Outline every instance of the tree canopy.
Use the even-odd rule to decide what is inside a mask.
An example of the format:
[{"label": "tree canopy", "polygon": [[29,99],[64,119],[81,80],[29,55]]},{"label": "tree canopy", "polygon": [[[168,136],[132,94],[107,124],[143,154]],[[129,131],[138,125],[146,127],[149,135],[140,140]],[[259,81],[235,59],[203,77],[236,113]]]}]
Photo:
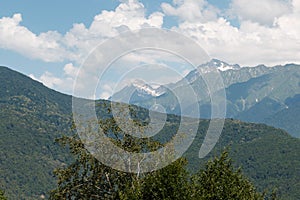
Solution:
[{"label": "tree canopy", "polygon": [[182,200],[221,199],[256,199],[265,199],[266,195],[258,192],[255,187],[242,173],[240,169],[234,169],[231,159],[228,156],[228,152],[224,151],[220,156],[215,158],[207,163],[204,169],[200,170],[195,174],[191,174],[186,170],[187,160],[183,158],[179,159],[166,167],[156,171],[140,174],[120,172],[104,165],[96,159],[86,150],[80,140],[73,137],[64,137],[59,140],[65,145],[69,145],[72,154],[76,156],[75,161],[67,167],[58,169],[55,172],[58,179],[58,183],[57,188],[51,191],[50,200],[67,199],[106,199],[135,200],[142,199],[147,200],[155,199],[174,200],[178,199]]},{"label": "tree canopy", "polygon": [[4,191],[0,190],[0,200],[7,200],[7,199],[4,194]]},{"label": "tree canopy", "polygon": [[[240,169],[234,169],[234,168],[226,150],[219,156],[208,162],[204,169],[200,170],[196,173],[192,174],[186,170],[188,161],[184,158],[180,158],[163,168],[145,173],[129,172],[122,172],[105,165],[96,159],[90,152],[85,149],[85,145],[80,138],[76,135],[72,137],[65,136],[57,140],[61,145],[68,146],[75,159],[70,165],[55,170],[55,174],[58,179],[57,188],[51,191],[50,196],[50,200],[70,199],[106,199],[129,200],[150,200],[155,199],[160,200],[194,200],[209,199],[213,200],[224,199],[245,199],[249,200],[264,199],[266,195],[257,191],[255,187],[242,173]],[[150,138],[141,138],[133,137],[123,132],[118,126],[113,118],[108,118],[98,122],[103,131],[112,141],[115,144],[129,152],[139,152],[152,151],[164,145],[154,141]],[[138,126],[143,126],[143,123],[136,122]],[[119,162],[131,162],[125,159]]]}]

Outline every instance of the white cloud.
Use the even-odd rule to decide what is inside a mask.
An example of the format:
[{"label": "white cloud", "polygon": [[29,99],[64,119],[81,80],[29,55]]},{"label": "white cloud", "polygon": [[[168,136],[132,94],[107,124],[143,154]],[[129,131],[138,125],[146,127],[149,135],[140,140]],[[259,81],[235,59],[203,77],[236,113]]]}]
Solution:
[{"label": "white cloud", "polygon": [[257,22],[263,25],[272,25],[275,19],[282,16],[282,15],[287,14],[292,11],[291,10],[291,6],[292,7],[289,0],[251,0],[253,1],[245,0],[232,0],[231,7],[231,11],[232,15],[237,16],[240,21],[244,21],[248,20],[253,22]]},{"label": "white cloud", "polygon": [[298,13],[299,16],[300,12],[300,0],[294,0],[292,1],[293,9],[294,13]]},{"label": "white cloud", "polygon": [[63,79],[60,79],[56,77],[51,73],[47,71],[38,79],[42,82],[48,87],[53,88],[54,86],[56,87],[60,87],[58,86],[64,85],[64,83]]},{"label": "white cloud", "polygon": [[[99,44],[110,38],[114,37],[125,31],[151,27],[161,28],[163,21],[163,14],[159,12],[155,12],[147,16],[144,5],[137,0],[129,0],[123,2],[112,11],[108,11],[104,10],[99,14],[95,16],[93,21],[88,28],[83,24],[74,24],[72,28],[64,35],[54,31],[45,32],[37,35],[21,24],[22,18],[21,14],[16,14],[12,17],[4,17],[0,19],[0,48],[12,50],[30,58],[39,59],[48,62],[55,62],[70,61],[71,63],[64,66],[62,75],[57,75],[47,71],[38,78],[31,74],[31,77],[42,82],[47,86],[64,92],[71,93],[73,85],[78,69],[73,64],[80,65],[92,50]],[[81,70],[80,76],[84,77],[86,76],[90,77],[86,79],[87,85],[90,80],[94,81],[99,77],[87,75],[89,73]],[[131,59],[149,60],[149,58],[139,56]],[[115,47],[110,47],[109,51],[113,53]]]},{"label": "white cloud", "polygon": [[57,77],[51,73],[47,71],[40,76],[41,77],[36,77],[35,75],[31,74],[28,76],[34,80],[41,82],[46,86],[50,88],[57,88],[62,89],[58,87],[61,86],[64,84],[64,80]]},{"label": "white cloud", "polygon": [[[109,38],[113,37],[124,31],[137,29],[145,27],[162,27],[164,14],[178,16],[182,20],[178,27],[172,28],[191,37],[201,44],[211,56],[226,60],[249,65],[256,63],[275,63],[293,61],[298,61],[299,34],[300,18],[298,14],[300,10],[300,0],[287,1],[289,0],[258,0],[244,2],[247,0],[232,0],[231,8],[240,18],[241,22],[240,28],[233,27],[226,19],[221,18],[217,18],[218,11],[210,5],[204,0],[173,0],[173,5],[165,3],[161,5],[164,13],[155,12],[146,17],[146,10],[142,3],[135,0],[123,1],[114,11],[103,11],[99,14],[95,16],[93,21],[88,28],[83,24],[75,24],[64,36],[54,31],[47,32],[36,35],[28,29],[20,24],[22,20],[21,14],[16,14],[12,17],[4,17],[0,19],[0,48],[9,49],[20,53],[31,58],[41,59],[47,62],[54,62],[68,60],[79,65],[93,48],[98,44]],[[131,54],[131,59],[148,61],[154,63],[149,56]],[[177,38],[164,38],[175,42]]]},{"label": "white cloud", "polygon": [[64,71],[67,76],[74,78],[77,76],[79,68],[74,66],[72,63],[69,63],[64,66]]},{"label": "white cloud", "polygon": [[146,17],[146,11],[142,3],[141,3],[136,0],[129,0],[126,2],[122,3],[113,11],[108,11],[104,10],[99,14],[95,16],[93,21],[88,28],[81,24],[74,24],[73,28],[65,35],[65,41],[68,47],[75,50],[77,56],[75,59],[81,62],[89,52],[95,48],[97,44],[101,43],[107,39],[114,37],[125,31],[131,30],[135,30],[147,27],[152,27],[161,28],[163,23],[163,14],[159,12],[153,12],[150,16]]},{"label": "white cloud", "polygon": [[[144,5],[136,0],[130,0],[125,3],[121,3],[114,11],[104,11],[100,14],[95,17],[93,22],[90,28],[91,31],[106,30],[102,27],[108,25],[107,29],[113,31],[109,33],[113,33],[115,30],[115,28],[122,27],[126,26],[128,29],[133,30],[143,27],[151,26],[156,27],[161,27],[162,23],[162,14],[158,12],[154,13],[147,18],[145,16],[145,10]],[[107,35],[110,37],[112,35]]]},{"label": "white cloud", "polygon": [[271,65],[282,64],[292,62],[300,63],[300,54],[299,50],[300,44],[300,18],[298,10],[299,0],[295,0],[289,5],[294,7],[292,8],[290,13],[277,17],[273,26],[268,26],[247,20],[245,21],[241,21],[240,27],[235,27],[231,25],[229,21],[223,18],[219,18],[217,21],[199,22],[192,22],[186,21],[182,23],[177,27],[173,27],[173,29],[193,38],[208,52],[211,57],[215,57],[230,62],[253,66],[251,65],[264,64]]},{"label": "white cloud", "polygon": [[24,26],[21,26],[22,18],[21,14],[16,14],[11,17],[6,17],[0,18],[0,48],[12,50],[30,58],[39,59],[48,62],[60,62],[66,60],[73,61],[80,64],[90,51],[98,44],[109,38],[111,38],[127,30],[133,30],[148,27],[161,27],[163,23],[163,14],[159,12],[152,13],[150,16],[146,17],[146,11],[142,3],[141,3],[136,0],[129,0],[126,2],[122,3],[113,11],[103,11],[99,14],[95,16],[93,21],[89,27],[87,27],[83,24],[74,24],[72,29],[63,35],[55,31],[50,31],[37,35]]},{"label": "white cloud", "polygon": [[113,92],[113,88],[112,87],[113,83],[105,83],[107,84],[103,85],[102,90],[101,90],[99,95],[96,96],[96,98],[105,99],[107,99],[112,96]]},{"label": "white cloud", "polygon": [[[71,63],[65,65],[60,76],[47,72],[37,78],[31,75],[31,77],[41,81],[46,85],[61,91],[71,93],[74,81],[78,71],[78,67],[90,52],[100,43],[125,31],[149,27],[162,28],[164,15],[177,16],[180,24],[172,29],[193,39],[205,49],[210,56],[229,62],[245,65],[255,65],[263,63],[268,65],[283,64],[289,62],[300,62],[300,0],[287,1],[279,0],[256,0],[252,1],[232,0],[231,10],[240,18],[240,27],[234,27],[227,19],[218,17],[219,11],[204,0],[173,0],[173,4],[162,3],[163,13],[155,12],[147,16],[144,5],[136,0],[123,1],[114,11],[103,11],[95,17],[89,28],[83,24],[75,24],[64,36],[54,31],[45,32],[38,35],[21,25],[22,19],[21,14],[16,14],[12,17],[4,17],[0,19],[0,48],[13,50],[31,58],[39,59],[49,62],[57,62],[66,60]],[[125,67],[134,66],[142,62],[154,64],[158,61],[167,58],[160,52],[149,53],[140,52],[129,54],[121,59],[122,63],[118,66],[124,69],[116,68],[121,73],[126,71]],[[161,35],[155,35],[158,44],[168,41],[178,47],[178,52],[186,52],[193,57],[198,53],[176,37],[165,37]],[[96,74],[82,70],[80,74],[87,85],[97,82],[98,78]],[[111,92],[111,88],[105,87],[100,96],[105,98]],[[112,54],[116,52],[117,45],[106,49]],[[169,56],[168,61],[176,61],[173,56]],[[82,86],[82,91],[87,87]],[[99,55],[97,59],[103,59]]]},{"label": "white cloud", "polygon": [[37,35],[33,33],[25,27],[20,25],[22,18],[21,14],[14,14],[12,18],[6,17],[0,18],[0,48],[12,50],[29,57],[37,59],[41,59],[47,62],[53,62],[60,61],[64,60],[68,53],[65,51],[59,41],[61,40],[61,35],[55,31],[51,31]]},{"label": "white cloud", "polygon": [[67,63],[63,68],[64,73],[59,77],[56,75],[48,71],[44,72],[40,77],[36,77],[35,75],[31,74],[28,76],[35,80],[41,82],[46,86],[50,88],[53,88],[59,91],[71,94],[71,93],[73,89],[73,84],[76,78],[79,68],[74,66],[72,63]]},{"label": "white cloud", "polygon": [[196,22],[197,21],[205,22],[207,21],[216,19],[219,12],[219,10],[214,7],[213,6],[208,4],[206,0],[173,0],[173,5],[166,3],[162,3],[161,6],[163,10],[166,15],[175,16],[180,17],[178,18],[182,21]]}]

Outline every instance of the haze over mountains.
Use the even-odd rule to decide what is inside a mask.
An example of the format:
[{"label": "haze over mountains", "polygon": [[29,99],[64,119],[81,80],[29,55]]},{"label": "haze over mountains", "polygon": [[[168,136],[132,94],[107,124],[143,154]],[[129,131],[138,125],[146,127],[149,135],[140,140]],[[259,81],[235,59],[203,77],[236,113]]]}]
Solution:
[{"label": "haze over mountains", "polygon": [[[62,94],[48,88],[24,75],[4,67],[0,67],[0,109],[0,135],[1,139],[0,162],[0,185],[11,199],[38,199],[54,187],[55,181],[52,172],[56,167],[65,165],[72,160],[67,150],[54,143],[55,138],[72,134],[70,127],[72,119],[71,105],[72,101],[71,96]],[[198,153],[208,125],[209,120],[202,120],[195,140],[185,155],[189,161],[191,171],[201,167],[205,160],[214,155],[226,146],[231,145],[231,155],[237,166],[242,166],[247,176],[260,188],[277,188],[282,199],[296,199],[300,190],[299,170],[300,162],[300,140],[292,137],[283,131],[264,125],[251,124],[229,119],[225,121],[225,126],[219,141],[211,154],[204,160],[198,159]],[[181,120],[179,116],[168,115],[168,125],[158,134],[158,139],[163,142],[168,141]],[[287,121],[294,117],[285,109],[278,112],[275,118],[271,118],[275,124],[279,121],[283,123],[280,114]],[[285,105],[297,109],[299,105],[299,95],[292,98],[288,98]],[[140,116],[147,116],[148,110],[139,108],[138,112]],[[105,107],[110,106],[108,101],[101,100],[96,103]],[[103,117],[104,112],[99,109],[98,114]],[[295,115],[299,114],[299,110],[293,109]],[[247,84],[244,88],[251,88],[252,84]],[[268,69],[262,66],[262,70]]]},{"label": "haze over mountains", "polygon": [[[300,137],[300,126],[298,122],[300,121],[300,116],[295,113],[299,109],[300,79],[300,65],[294,64],[289,64],[281,66],[268,67],[264,65],[260,65],[255,67],[241,67],[237,64],[233,65],[227,63],[216,59],[214,59],[209,62],[200,66],[178,82],[154,88],[141,81],[137,83],[129,85],[120,91],[114,94],[111,99],[116,101],[120,101],[144,107],[150,109],[154,103],[160,104],[165,108],[167,113],[181,115],[183,109],[186,116],[196,117],[193,111],[198,105],[200,108],[200,118],[211,118],[211,92],[202,76],[216,72],[212,69],[217,69],[222,77],[226,94],[226,117],[251,122],[266,123],[273,126],[285,129],[291,134],[296,137]],[[198,100],[189,104],[185,104],[182,109],[176,94],[185,94],[190,87],[195,93]],[[186,103],[190,97],[190,94],[183,95]],[[287,120],[286,116],[293,116]]]}]

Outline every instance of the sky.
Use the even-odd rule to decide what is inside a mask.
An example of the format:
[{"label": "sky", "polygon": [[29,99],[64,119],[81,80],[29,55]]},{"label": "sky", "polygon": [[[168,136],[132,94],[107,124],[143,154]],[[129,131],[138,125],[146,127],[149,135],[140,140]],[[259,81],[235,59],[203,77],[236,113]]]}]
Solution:
[{"label": "sky", "polygon": [[[264,64],[268,66],[281,65],[289,63],[300,63],[300,0],[168,0],[164,1],[158,0],[89,0],[83,1],[75,0],[53,1],[22,0],[0,0],[0,65],[5,66],[25,74],[51,88],[64,93],[73,94],[75,86],[83,91],[92,84],[95,89],[91,93],[79,95],[91,98],[107,98],[116,90],[117,86],[122,87],[137,78],[144,79],[151,76],[151,81],[157,84],[163,84],[176,81],[185,76],[194,67],[173,51],[185,52],[185,57],[201,55],[206,55],[210,58],[216,58],[232,64],[236,63],[245,66],[255,66],[259,64]],[[143,39],[153,46],[157,45],[160,49],[153,49],[127,52],[124,56],[117,55],[125,39],[127,43],[126,48],[141,40],[134,41],[130,45],[124,36],[129,37],[126,33],[149,28],[154,28],[177,33],[171,34],[161,32]],[[110,44],[102,53],[110,58],[121,56],[109,66],[99,66],[104,62],[99,55],[95,56],[93,50],[103,48],[106,44]],[[94,55],[96,65],[86,67],[89,55]],[[196,44],[201,47],[203,51],[189,48]],[[171,52],[161,48],[163,44],[174,50]],[[112,42],[116,37],[120,39],[118,44]],[[155,42],[152,38],[159,38]]]}]

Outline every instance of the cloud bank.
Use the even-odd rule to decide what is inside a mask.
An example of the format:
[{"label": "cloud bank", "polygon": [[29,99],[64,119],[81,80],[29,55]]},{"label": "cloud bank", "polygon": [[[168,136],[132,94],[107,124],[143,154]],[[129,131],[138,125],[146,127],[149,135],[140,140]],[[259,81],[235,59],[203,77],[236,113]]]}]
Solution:
[{"label": "cloud bank", "polygon": [[[274,65],[295,62],[300,64],[300,0],[256,0],[252,1],[240,0],[232,0],[228,10],[222,11],[210,4],[205,0],[174,0],[171,4],[161,3],[161,12],[155,12],[148,14],[143,4],[137,0],[128,0],[121,3],[112,11],[104,10],[95,16],[90,26],[82,24],[74,24],[72,28],[64,34],[53,31],[44,32],[37,35],[22,25],[22,15],[17,13],[10,17],[0,17],[0,48],[17,52],[29,58],[38,59],[48,62],[64,63],[64,75],[59,78],[47,71],[40,77],[36,78],[48,86],[62,91],[66,84],[70,85],[74,79],[75,73],[80,65],[89,53],[96,45],[125,31],[149,27],[164,28],[164,16],[174,16],[177,20],[177,25],[170,29],[191,38],[203,47],[210,56],[232,63],[238,63],[242,65],[251,66],[259,64]],[[141,54],[137,55],[131,55],[130,59],[141,60],[150,60],[149,56]],[[231,20],[237,20],[239,25],[232,25]],[[177,38],[164,38],[175,42]]]}]

